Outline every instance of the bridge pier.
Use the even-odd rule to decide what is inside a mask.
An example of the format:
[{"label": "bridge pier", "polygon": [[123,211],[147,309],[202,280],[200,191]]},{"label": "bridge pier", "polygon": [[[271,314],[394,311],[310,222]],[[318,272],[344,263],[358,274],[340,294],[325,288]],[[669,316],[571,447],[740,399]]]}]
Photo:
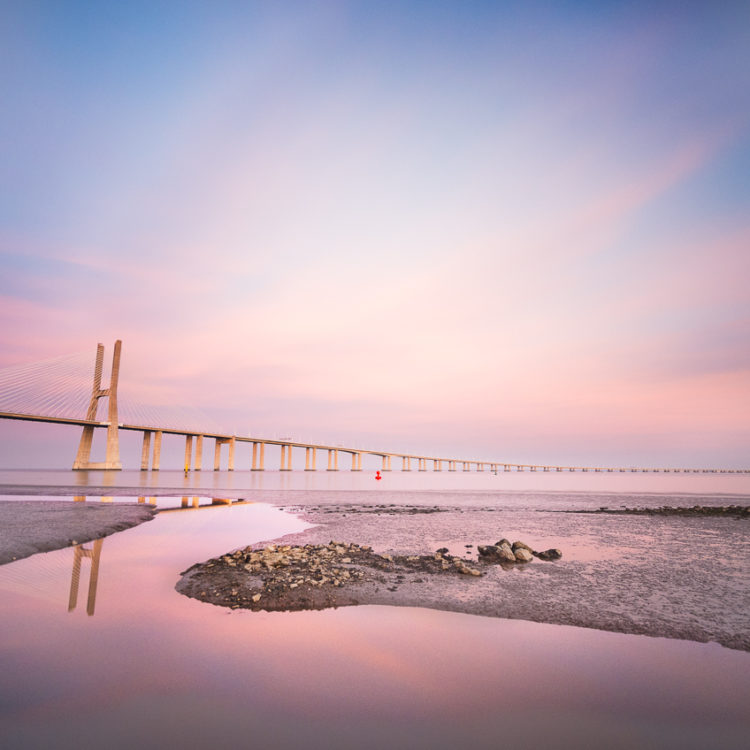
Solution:
[{"label": "bridge pier", "polygon": [[191,469],[192,451],[192,435],[186,435],[185,451],[184,466],[184,471],[187,472]]},{"label": "bridge pier", "polygon": [[338,449],[328,449],[328,466],[327,471],[338,471]]},{"label": "bridge pier", "polygon": [[[312,447],[308,447],[306,450],[306,464],[305,471],[316,471],[316,448]],[[310,464],[310,458],[311,460],[311,467]]]},{"label": "bridge pier", "polygon": [[[264,471],[264,455],[265,443],[256,441],[254,441],[252,451],[252,462],[251,471]],[[259,458],[259,465],[258,465],[258,456]]]},{"label": "bridge pier", "polygon": [[442,462],[439,460],[433,459],[433,471],[441,471],[442,469]]},{"label": "bridge pier", "polygon": [[153,455],[152,462],[152,470],[156,471],[160,470],[160,459],[162,438],[162,434],[163,434],[161,430],[157,430],[154,435]]},{"label": "bridge pier", "polygon": [[352,452],[352,471],[362,471],[362,452]]},{"label": "bridge pier", "polygon": [[292,471],[292,444],[281,444],[281,460],[280,471]]},{"label": "bridge pier", "polygon": [[151,431],[144,430],[143,437],[141,460],[141,471],[148,470],[149,466],[151,434]]},{"label": "bridge pier", "polygon": [[202,471],[202,463],[203,441],[203,435],[196,435],[196,442],[194,471]]},{"label": "bridge pier", "polygon": [[234,436],[226,438],[215,437],[214,466],[214,471],[219,471],[221,462],[221,446],[227,443],[229,447],[228,454],[228,471],[234,471],[234,464],[236,440]]},{"label": "bridge pier", "polygon": [[404,456],[402,458],[402,471],[411,471],[410,464],[410,457]]}]

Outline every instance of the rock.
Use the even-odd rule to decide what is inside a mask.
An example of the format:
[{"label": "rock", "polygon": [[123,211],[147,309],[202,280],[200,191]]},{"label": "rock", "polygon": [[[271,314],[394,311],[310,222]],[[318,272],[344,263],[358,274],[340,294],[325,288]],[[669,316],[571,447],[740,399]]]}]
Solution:
[{"label": "rock", "polygon": [[519,548],[515,550],[514,555],[517,562],[525,563],[529,562],[533,560],[533,555],[528,549],[519,547]]},{"label": "rock", "polygon": [[500,546],[478,546],[479,555],[488,561],[495,562],[516,562],[516,557],[507,545]]},{"label": "rock", "polygon": [[436,554],[443,555],[448,553],[449,551],[449,549],[445,547],[442,547],[437,550],[436,549]]},{"label": "rock", "polygon": [[257,603],[261,598],[261,594],[258,593],[258,594],[253,595],[251,598],[253,602]]},{"label": "rock", "polygon": [[515,541],[512,545],[512,551],[515,553],[518,549],[522,549],[527,551],[530,553],[534,552],[532,548],[526,544],[520,541]]},{"label": "rock", "polygon": [[454,565],[455,569],[461,574],[466,575],[481,576],[482,574],[479,570],[469,567],[459,560]]},{"label": "rock", "polygon": [[534,552],[535,556],[541,560],[546,561],[559,560],[562,556],[561,550],[554,548],[539,552]]},{"label": "rock", "polygon": [[512,545],[510,541],[508,539],[502,538],[502,539],[496,542],[494,546],[500,547],[506,544],[509,548],[513,546]]}]

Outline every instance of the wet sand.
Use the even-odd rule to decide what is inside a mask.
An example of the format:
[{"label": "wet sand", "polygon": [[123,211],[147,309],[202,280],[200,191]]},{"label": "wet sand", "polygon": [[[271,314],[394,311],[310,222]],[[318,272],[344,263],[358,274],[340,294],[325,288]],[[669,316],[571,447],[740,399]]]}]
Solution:
[{"label": "wet sand", "polygon": [[0,565],[27,557],[40,552],[46,552],[94,540],[130,528],[153,518],[156,511],[152,506],[111,503],[86,503],[24,500],[0,502]]},{"label": "wet sand", "polygon": [[[482,565],[482,577],[411,572],[394,563],[374,577],[348,581],[342,586],[329,586],[311,599],[311,606],[342,606],[358,604],[422,607],[472,614],[705,642],[715,641],[729,648],[750,651],[750,547],[746,522],[732,518],[583,515],[526,510],[516,512],[487,507],[365,506],[331,503],[288,508],[318,526],[274,541],[289,545],[329,544],[330,540],[371,546],[376,553],[396,555],[428,555],[443,547],[471,564],[477,564],[476,545],[492,544],[501,537],[524,540],[537,549],[560,548],[564,554],[562,560],[511,566]],[[242,585],[242,575],[214,565],[209,571],[199,566],[189,570],[176,587],[188,595],[224,606],[246,606],[252,609],[284,609],[284,600],[243,604],[227,595]]]}]

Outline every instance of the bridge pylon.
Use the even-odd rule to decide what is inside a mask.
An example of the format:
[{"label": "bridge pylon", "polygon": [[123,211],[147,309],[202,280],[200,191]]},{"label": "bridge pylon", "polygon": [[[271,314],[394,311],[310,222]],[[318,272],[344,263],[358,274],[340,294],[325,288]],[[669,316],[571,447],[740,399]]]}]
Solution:
[{"label": "bridge pylon", "polygon": [[106,469],[111,470],[122,470],[119,448],[117,395],[122,340],[116,340],[114,347],[109,388],[102,389],[101,385],[103,365],[104,347],[101,343],[98,344],[95,365],[93,386],[89,406],[86,417],[88,421],[96,421],[97,415],[98,400],[106,396],[108,400],[108,422],[105,462],[92,462],[90,459],[94,428],[93,424],[84,426],[77,454],[72,469],[77,470]]}]

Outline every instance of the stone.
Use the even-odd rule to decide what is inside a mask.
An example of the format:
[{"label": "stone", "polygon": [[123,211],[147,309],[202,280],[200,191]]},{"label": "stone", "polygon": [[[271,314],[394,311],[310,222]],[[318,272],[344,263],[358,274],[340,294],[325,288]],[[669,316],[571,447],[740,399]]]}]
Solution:
[{"label": "stone", "polygon": [[518,549],[522,549],[532,553],[533,549],[529,546],[523,542],[519,541],[515,541],[512,545],[512,551],[515,553]]},{"label": "stone", "polygon": [[466,575],[481,576],[482,574],[478,569],[467,566],[460,560],[455,563],[454,567],[460,574]]},{"label": "stone", "polygon": [[482,557],[489,561],[496,562],[516,562],[516,558],[514,554],[507,545],[497,546],[492,545],[490,546],[479,546],[477,547],[480,557]]},{"label": "stone", "polygon": [[511,542],[507,539],[506,538],[502,538],[502,539],[496,542],[494,546],[500,547],[504,545],[507,545],[510,549],[512,546]]},{"label": "stone", "polygon": [[436,549],[436,554],[443,555],[448,553],[449,551],[449,549],[445,547],[442,547],[437,550]]},{"label": "stone", "polygon": [[251,598],[253,602],[257,603],[261,598],[261,594],[260,593],[253,595]]},{"label": "stone", "polygon": [[534,553],[537,558],[544,561],[548,561],[557,560],[561,558],[562,554],[561,550],[554,548],[553,548],[540,552]]},{"label": "stone", "polygon": [[525,563],[529,562],[533,560],[533,556],[529,550],[524,548],[519,548],[514,551],[515,558],[517,562]]}]

